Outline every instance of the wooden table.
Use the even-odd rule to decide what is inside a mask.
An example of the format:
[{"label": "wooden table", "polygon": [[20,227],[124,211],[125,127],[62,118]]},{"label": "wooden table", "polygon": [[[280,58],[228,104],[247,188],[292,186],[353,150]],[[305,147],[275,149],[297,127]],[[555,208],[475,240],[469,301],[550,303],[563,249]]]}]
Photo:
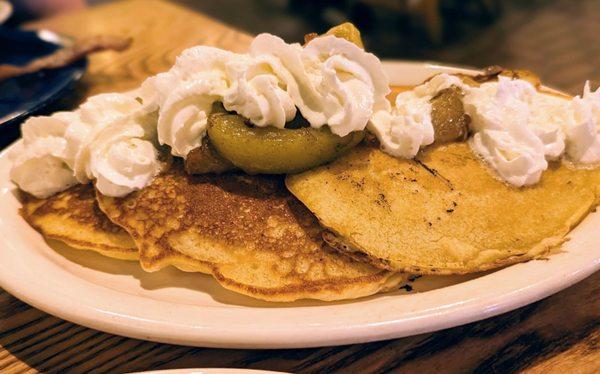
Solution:
[{"label": "wooden table", "polygon": [[[377,343],[316,349],[286,350],[232,350],[193,348],[141,341],[107,334],[66,322],[31,307],[0,290],[0,372],[119,372],[188,367],[239,367],[301,372],[370,372],[374,371],[443,372],[511,372],[515,371],[569,373],[574,372],[587,373],[600,372],[600,272],[578,284],[537,303],[491,319],[435,333]],[[90,68],[77,88],[74,96],[66,100],[71,104],[93,93],[133,89],[146,77],[167,69],[181,50],[195,44],[213,45],[239,51],[245,50],[250,40],[250,36],[189,10],[160,1],[135,0],[110,4],[37,22],[30,27],[43,27],[76,37],[107,33],[132,36],[135,42],[128,51],[120,54],[109,52],[91,56]]]}]

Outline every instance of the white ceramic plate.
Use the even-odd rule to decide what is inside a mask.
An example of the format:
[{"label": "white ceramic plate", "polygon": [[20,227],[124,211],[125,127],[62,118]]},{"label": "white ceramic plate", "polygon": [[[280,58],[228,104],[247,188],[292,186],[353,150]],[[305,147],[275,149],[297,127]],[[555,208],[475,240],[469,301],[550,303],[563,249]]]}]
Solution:
[{"label": "white ceramic plate", "polygon": [[148,371],[132,373],[130,374],[285,374],[284,372],[280,372],[259,370],[247,369],[225,368],[193,368],[188,369],[174,369],[166,370]]},{"label": "white ceramic plate", "polygon": [[[22,300],[46,312],[76,323],[111,333],[161,342],[200,346],[240,348],[274,348],[334,345],[364,342],[400,337],[443,329],[493,316],[528,304],[561,290],[585,278],[600,268],[600,214],[592,214],[572,232],[570,241],[564,246],[565,252],[551,257],[549,261],[532,261],[493,272],[465,277],[422,277],[412,284],[417,292],[399,291],[348,302],[327,303],[306,301],[288,304],[276,304],[257,301],[222,289],[209,276],[181,272],[171,268],[155,273],[144,273],[136,263],[108,259],[96,254],[72,249],[58,243],[48,243],[22,220],[18,213],[19,203],[15,196],[15,187],[8,181],[9,163],[5,150],[0,157],[0,286]],[[404,85],[417,84],[432,74],[443,71],[466,71],[425,63],[389,62],[385,65],[393,84]]]}]

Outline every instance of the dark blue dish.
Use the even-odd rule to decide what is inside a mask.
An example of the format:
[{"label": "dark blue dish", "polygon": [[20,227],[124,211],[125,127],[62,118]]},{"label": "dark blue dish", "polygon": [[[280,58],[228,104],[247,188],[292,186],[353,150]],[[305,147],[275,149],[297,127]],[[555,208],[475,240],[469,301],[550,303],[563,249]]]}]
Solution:
[{"label": "dark blue dish", "polygon": [[[46,106],[60,97],[69,87],[72,83],[80,79],[87,66],[87,59],[82,59],[70,65],[57,69],[46,70],[0,81],[0,148],[2,148],[17,138],[19,134],[19,125],[24,118],[39,111]],[[0,27],[0,64],[22,65],[34,59],[51,53],[62,46],[62,39],[56,34],[46,31],[25,31]]]}]

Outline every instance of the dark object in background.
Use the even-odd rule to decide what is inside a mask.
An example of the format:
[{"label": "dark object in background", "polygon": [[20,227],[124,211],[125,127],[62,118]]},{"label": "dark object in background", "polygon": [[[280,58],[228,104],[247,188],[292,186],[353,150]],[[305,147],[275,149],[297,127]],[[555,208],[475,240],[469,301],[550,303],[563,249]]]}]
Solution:
[{"label": "dark object in background", "polygon": [[[37,112],[61,96],[72,83],[80,79],[87,66],[87,59],[82,59],[66,67],[50,70],[46,70],[13,78],[0,82],[0,148],[4,147],[19,137],[19,123],[27,116]],[[28,31],[0,28],[0,64],[23,65],[34,59],[53,53],[65,44],[65,40],[55,34],[48,31]]]},{"label": "dark object in background", "polygon": [[492,22],[501,14],[501,0],[345,0],[341,1],[329,0],[290,0],[289,4],[292,11],[301,13],[310,17],[313,23],[320,24],[336,24],[348,19],[354,23],[362,30],[368,32],[371,28],[380,28],[382,22],[398,23],[402,25],[402,30],[398,30],[406,36],[416,37],[419,41],[436,45],[448,40],[458,38],[471,29],[483,26]]},{"label": "dark object in background", "polygon": [[[498,64],[513,69],[528,69],[535,72],[549,85],[573,94],[580,94],[585,81],[591,78],[593,87],[600,84],[600,25],[597,18],[600,13],[600,0],[438,0],[442,23],[442,44],[433,44],[418,17],[399,13],[381,5],[369,5],[369,0],[262,0],[258,1],[236,0],[171,0],[220,20],[252,34],[268,32],[278,35],[288,42],[301,42],[305,34],[324,31],[332,26],[349,20],[359,27],[366,49],[382,59],[405,59],[437,61],[456,65],[480,67]],[[406,4],[408,0],[388,0],[388,3]],[[418,3],[424,0],[409,0]]]}]

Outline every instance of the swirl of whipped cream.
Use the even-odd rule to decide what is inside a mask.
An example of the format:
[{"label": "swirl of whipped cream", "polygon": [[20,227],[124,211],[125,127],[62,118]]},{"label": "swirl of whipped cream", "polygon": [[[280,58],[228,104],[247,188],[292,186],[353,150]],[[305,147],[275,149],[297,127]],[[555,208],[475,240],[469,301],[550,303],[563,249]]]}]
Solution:
[{"label": "swirl of whipped cream", "polygon": [[131,96],[120,94],[103,94],[92,97],[80,107],[80,115],[83,122],[92,125],[89,132],[76,155],[75,165],[83,164],[88,178],[96,181],[96,187],[103,195],[119,197],[140,189],[149,183],[159,171],[158,153],[153,144],[150,140],[155,133],[153,129],[156,125],[151,121],[144,121],[145,112],[140,103]]},{"label": "swirl of whipped cream", "polygon": [[103,194],[109,196],[123,196],[135,190],[139,190],[149,184],[159,170],[158,156],[157,151],[151,142],[144,139],[144,128],[130,118],[126,118],[112,122],[97,133],[94,139],[89,146],[89,162],[88,171],[92,178],[96,180],[96,188]]},{"label": "swirl of whipped cream", "polygon": [[[111,124],[115,122],[120,123],[133,113],[140,110],[141,104],[132,97],[121,94],[110,93],[92,96],[70,115],[69,126],[65,134],[65,138],[68,144],[67,148],[68,152],[67,162],[73,170],[75,176],[80,183],[86,183],[95,178],[90,169],[90,161],[91,143]],[[112,131],[119,131],[117,128]]]},{"label": "swirl of whipped cream", "polygon": [[516,186],[532,185],[538,182],[543,171],[547,169],[549,160],[557,159],[565,150],[565,137],[562,129],[569,117],[564,114],[570,103],[566,100],[539,93],[531,83],[523,80],[515,80],[500,76],[497,82],[486,83],[477,88],[470,88],[464,99],[465,112],[471,116],[471,130],[475,133],[470,142],[472,149],[484,159],[498,174],[504,181]]},{"label": "swirl of whipped cream", "polygon": [[327,125],[331,127],[333,133],[343,136],[353,131],[363,130],[374,111],[390,108],[386,96],[390,92],[389,81],[378,58],[346,40],[332,36],[325,36],[311,40],[303,51],[303,56],[320,67],[322,77],[317,88],[323,98],[324,112],[327,117]]},{"label": "swirl of whipped cream", "polygon": [[268,60],[272,69],[284,83],[287,91],[296,106],[312,127],[329,126],[334,134],[344,136],[353,131],[363,130],[370,118],[376,110],[390,108],[385,96],[390,92],[387,77],[378,58],[346,40],[329,35],[313,39],[303,48],[297,44],[288,44],[278,37],[268,34],[261,34],[255,38],[250,49],[250,57],[271,56]]},{"label": "swirl of whipped cream", "polygon": [[445,74],[438,74],[425,83],[410,91],[403,92],[397,95],[394,107],[389,110],[379,110],[373,116],[368,126],[369,130],[376,135],[383,151],[395,157],[412,158],[417,154],[420,148],[434,142],[434,130],[431,117],[431,108],[430,99],[441,90],[454,86],[462,88],[467,88],[459,78]]},{"label": "swirl of whipped cream", "polygon": [[146,185],[159,171],[158,155],[153,143],[148,140],[155,134],[155,123],[148,121],[140,103],[132,97],[121,94],[102,94],[90,98],[75,112],[57,113],[49,117],[33,117],[23,125],[23,139],[15,157],[10,177],[21,189],[38,197],[46,197],[63,190],[77,183],[87,183],[91,180],[96,180],[96,185],[100,192],[109,196],[122,196]]},{"label": "swirl of whipped cream", "polygon": [[[285,89],[298,109],[299,109],[306,120],[313,126],[321,126],[326,123],[326,118],[323,112],[323,103],[316,89],[316,83],[314,79],[309,79],[305,62],[302,57],[303,51],[302,46],[296,43],[292,44],[287,44],[283,39],[270,34],[264,33],[258,35],[253,41],[250,47],[249,54],[251,58],[260,58],[265,63],[269,65],[271,69],[285,85]],[[318,76],[317,72],[314,76]]]},{"label": "swirl of whipped cream", "polygon": [[505,181],[516,186],[532,185],[538,182],[543,171],[547,169],[548,164],[543,155],[543,145],[536,137],[527,139],[519,138],[510,132],[495,130],[484,130],[475,134],[469,142],[471,146],[498,174]]},{"label": "swirl of whipped cream", "polygon": [[569,113],[569,101],[561,97],[539,93],[531,83],[523,80],[513,80],[500,76],[498,82],[485,83],[478,88],[468,89],[464,102],[466,112],[472,116],[471,126],[474,131],[478,131],[484,128],[502,130],[508,123],[519,122],[521,126],[529,129],[544,145],[544,155],[547,160],[553,160],[559,158],[565,150],[565,139],[563,127],[570,122]]},{"label": "swirl of whipped cream", "polygon": [[421,147],[433,143],[434,139],[434,131],[431,118],[431,106],[428,98],[417,97],[413,92],[406,92],[398,95],[396,99],[396,103],[392,111],[382,110],[376,112],[372,117],[368,128],[379,139],[382,150],[387,153],[395,157],[410,158],[414,157],[418,152]]},{"label": "swirl of whipped cream", "polygon": [[44,198],[78,183],[66,162],[67,144],[64,137],[68,124],[64,119],[64,113],[60,112],[48,117],[32,117],[22,124],[22,138],[11,152],[9,156],[13,163],[10,173],[10,178],[25,191],[37,197]]},{"label": "swirl of whipped cream", "polygon": [[53,155],[56,149],[60,149],[61,145],[49,139],[45,139],[38,142],[34,147],[28,148],[24,147],[22,142],[17,143],[14,149],[15,153],[19,153],[19,157],[12,157],[13,163],[13,167],[10,172],[10,178],[23,190],[39,198],[45,198],[79,183],[74,177],[71,170],[61,158]]},{"label": "swirl of whipped cream", "polygon": [[186,157],[191,150],[200,146],[202,137],[206,134],[208,116],[211,112],[213,103],[219,100],[219,96],[210,93],[214,89],[210,82],[210,78],[206,77],[205,79],[192,82],[176,87],[171,93],[160,107],[159,112],[157,131],[159,144],[168,144],[171,148],[171,153],[176,156]]},{"label": "swirl of whipped cream", "polygon": [[221,101],[232,84],[232,80],[229,71],[245,65],[248,60],[246,56],[241,55],[211,47],[200,46],[187,49],[178,57],[173,67],[168,71],[147,79],[142,85],[139,93],[146,110],[159,110],[157,131],[159,143],[169,145],[173,155],[184,157],[193,149],[199,146],[206,131],[207,119],[210,113],[214,102]]},{"label": "swirl of whipped cream", "polygon": [[286,122],[290,121],[296,116],[296,108],[294,102],[286,90],[286,84],[277,73],[283,70],[281,66],[269,56],[259,56],[250,64],[241,68],[230,68],[234,83],[223,98],[224,107],[228,110],[234,111],[247,118],[255,125],[260,127],[271,126],[284,129]]},{"label": "swirl of whipped cream", "polygon": [[142,84],[139,90],[139,95],[148,111],[156,110],[164,103],[177,87],[188,85],[192,83],[206,81],[204,85],[213,86],[209,94],[221,96],[224,94],[224,89],[230,87],[231,83],[227,70],[229,65],[237,66],[248,60],[246,56],[212,47],[196,46],[184,50],[177,58],[175,63],[168,71],[146,79]]},{"label": "swirl of whipped cream", "polygon": [[572,101],[572,124],[566,128],[567,148],[567,154],[573,161],[583,163],[596,163],[600,161],[600,88],[593,92],[591,91],[589,82],[586,82],[583,95],[575,97]]},{"label": "swirl of whipped cream", "polygon": [[547,161],[559,159],[564,154],[566,143],[566,138],[564,128],[571,121],[569,108],[570,102],[564,98],[536,92],[530,95],[528,103],[529,109],[528,125],[534,133],[544,145],[544,154]]}]

